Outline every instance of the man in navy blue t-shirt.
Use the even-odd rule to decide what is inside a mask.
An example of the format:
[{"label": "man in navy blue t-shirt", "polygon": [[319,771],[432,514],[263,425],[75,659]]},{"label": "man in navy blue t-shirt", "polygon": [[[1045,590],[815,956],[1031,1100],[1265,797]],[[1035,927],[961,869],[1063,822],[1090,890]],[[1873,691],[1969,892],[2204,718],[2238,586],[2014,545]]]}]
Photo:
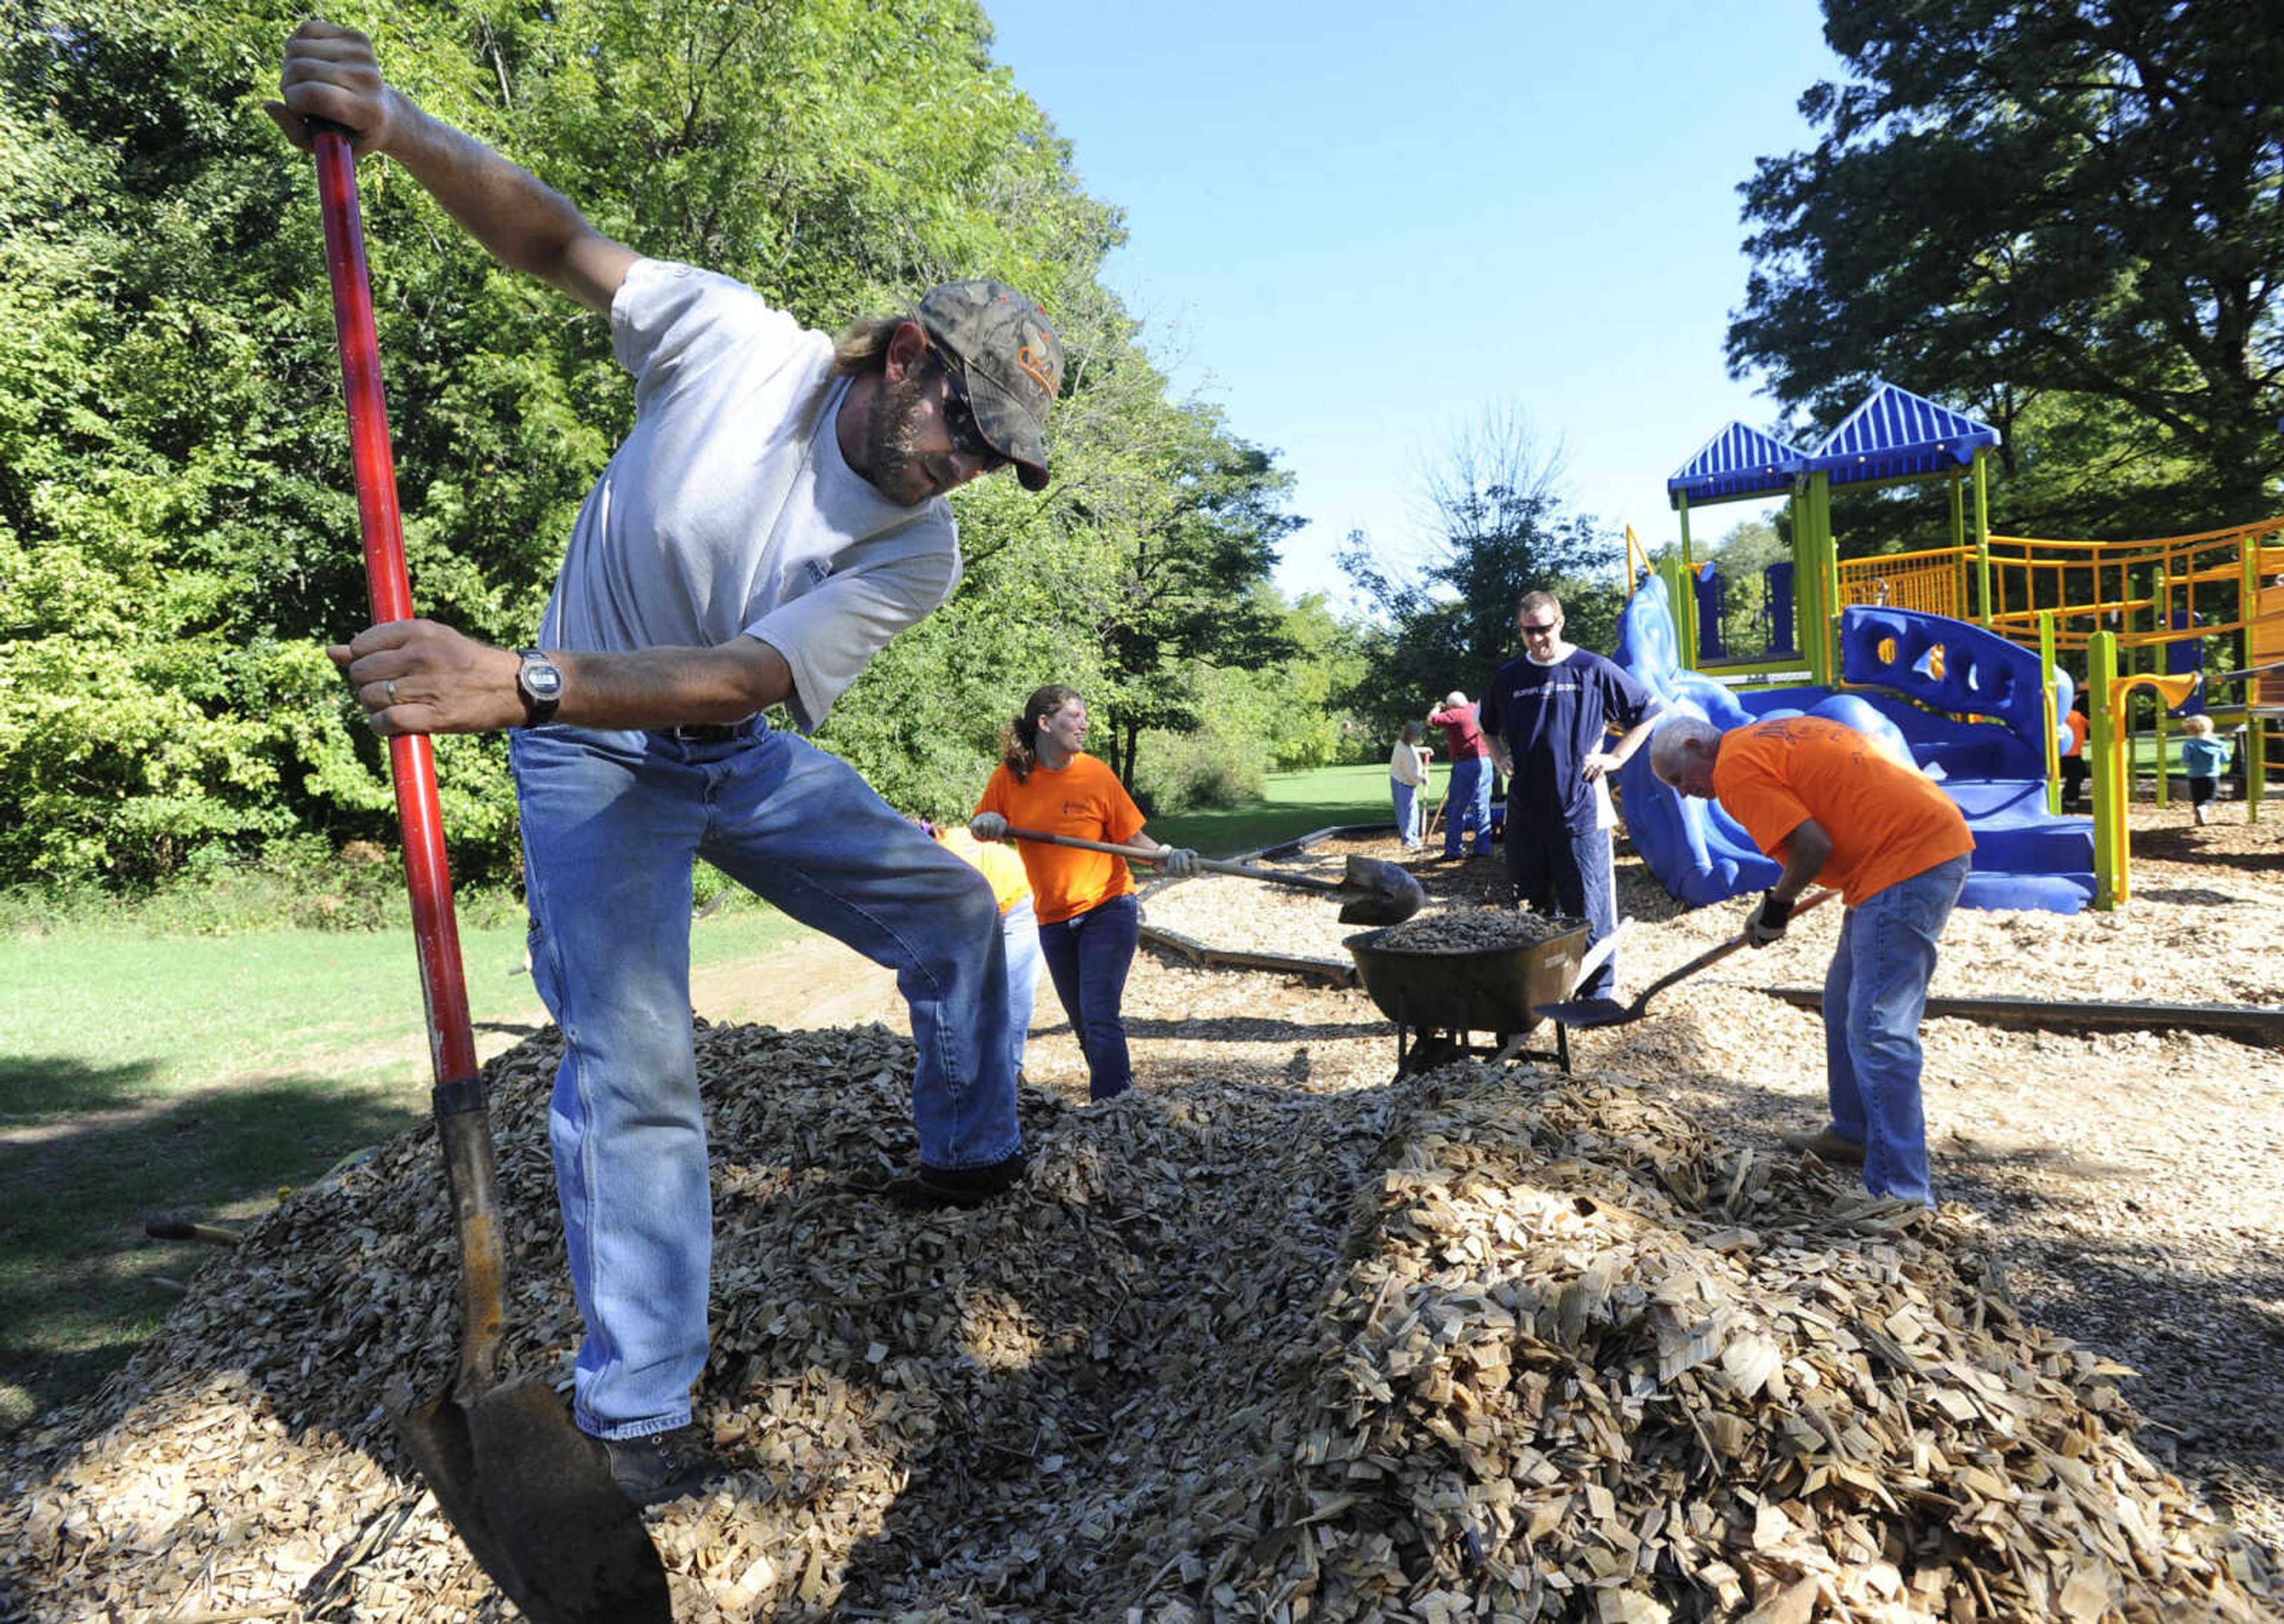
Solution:
[{"label": "man in navy blue t-shirt", "polygon": [[[1522,597],[1516,617],[1526,653],[1499,668],[1481,703],[1481,724],[1499,769],[1508,779],[1505,847],[1508,870],[1523,907],[1588,920],[1591,946],[1611,933],[1616,918],[1610,832],[1616,821],[1606,780],[1647,739],[1662,701],[1613,661],[1564,642],[1562,608],[1553,594],[1536,590]],[[1615,984],[1615,954],[1575,992],[1578,997],[1607,997]],[[1613,745],[1607,737],[1614,724],[1623,735]]]}]

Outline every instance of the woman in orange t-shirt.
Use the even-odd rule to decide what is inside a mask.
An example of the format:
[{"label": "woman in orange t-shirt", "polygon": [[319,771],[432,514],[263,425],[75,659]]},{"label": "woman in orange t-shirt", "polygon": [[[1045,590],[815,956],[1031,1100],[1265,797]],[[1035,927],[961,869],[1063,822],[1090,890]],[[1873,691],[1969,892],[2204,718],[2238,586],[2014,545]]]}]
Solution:
[{"label": "woman in orange t-shirt", "polygon": [[[1088,1062],[1091,1101],[1111,1099],[1131,1088],[1131,1070],[1122,1008],[1123,989],[1138,941],[1139,908],[1128,863],[1116,855],[1024,840],[1019,847],[1033,890],[1042,956]],[[1003,732],[1003,760],[984,790],[970,828],[982,839],[1005,839],[1008,826],[1119,844],[1156,844],[1144,838],[1144,816],[1112,769],[1082,750],[1089,722],[1083,698],[1070,687],[1051,683],[1036,691]],[[1187,874],[1195,853],[1161,846],[1162,861],[1169,875]]]}]

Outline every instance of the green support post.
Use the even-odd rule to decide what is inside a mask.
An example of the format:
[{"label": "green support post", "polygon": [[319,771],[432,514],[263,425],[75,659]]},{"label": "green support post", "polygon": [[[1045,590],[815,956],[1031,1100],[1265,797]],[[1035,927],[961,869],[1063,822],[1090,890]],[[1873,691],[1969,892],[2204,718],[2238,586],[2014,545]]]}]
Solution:
[{"label": "green support post", "polygon": [[2093,807],[2096,892],[2093,907],[2105,911],[2116,908],[2116,840],[2124,828],[2125,790],[2111,769],[2118,721],[2110,712],[2111,687],[2117,675],[2116,635],[2105,630],[2092,634],[2088,640],[2089,734],[2087,744]]},{"label": "green support post", "polygon": [[2264,719],[2254,714],[2248,703],[2247,777],[2246,797],[2248,823],[2259,823],[2266,781],[2266,733]]},{"label": "green support post", "polygon": [[1687,579],[1678,552],[1667,554],[1656,566],[1657,574],[1666,585],[1681,644],[1680,657],[1684,668],[1694,670],[1695,667],[1690,636],[1690,620],[1687,602],[1689,596]]},{"label": "green support post", "polygon": [[[2264,722],[2253,712],[2259,678],[2256,676],[2244,680],[2243,693],[2247,725],[2246,754],[2246,804],[2248,823],[2258,824],[2265,781],[2265,750]],[[2258,557],[2261,543],[2258,535],[2246,535],[2240,540],[2241,583],[2238,615],[2240,650],[2239,668],[2249,668],[2254,663],[2252,623],[2257,613],[2259,589]]]},{"label": "green support post", "polygon": [[1832,684],[1831,634],[1834,608],[1835,547],[1830,530],[1829,478],[1819,471],[1809,475],[1801,506],[1809,519],[1795,540],[1795,590],[1800,610],[1801,646],[1808,662],[1811,682],[1820,686]]},{"label": "green support post", "polygon": [[1975,513],[1979,623],[1987,630],[1993,623],[1988,511],[1987,449],[1978,448],[1974,455]]},{"label": "green support post", "polygon": [[2059,773],[2061,738],[2067,722],[2058,712],[2055,696],[2056,637],[2055,614],[2046,610],[2038,616],[2039,655],[2047,726],[2045,761],[2047,809],[2050,815],[2060,815],[2061,793]]},{"label": "green support post", "polygon": [[[2169,709],[2161,698],[2155,707],[2154,720],[2155,761],[2155,801],[2161,808],[2170,805]],[[2171,630],[2171,585],[2163,560],[2153,566],[2150,631],[2155,634]],[[2151,671],[2161,672],[2169,665],[2170,644],[2154,643],[2150,646]]]},{"label": "green support post", "polygon": [[1679,509],[1680,532],[1681,588],[1676,619],[1681,636],[1683,665],[1691,671],[1698,668],[1700,639],[1694,577],[1695,574],[1686,494],[1683,495]]}]

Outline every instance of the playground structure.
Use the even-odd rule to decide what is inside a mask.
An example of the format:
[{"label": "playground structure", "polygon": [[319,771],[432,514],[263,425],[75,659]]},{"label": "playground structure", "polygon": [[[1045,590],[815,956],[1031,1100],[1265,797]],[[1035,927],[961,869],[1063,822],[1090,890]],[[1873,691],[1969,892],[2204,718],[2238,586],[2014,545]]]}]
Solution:
[{"label": "playground structure", "polygon": [[[1654,690],[1724,727],[1800,711],[1837,715],[1880,734],[1943,784],[1976,831],[1976,865],[1963,902],[1979,907],[2109,908],[2131,897],[2126,816],[2138,746],[2152,748],[2158,800],[2168,796],[2169,720],[2203,709],[2223,728],[2243,727],[2247,816],[2258,819],[2271,761],[2284,753],[2284,518],[2189,535],[2127,543],[1993,535],[1989,529],[1988,460],[1999,438],[1989,426],[1883,383],[1815,449],[1804,451],[1738,422],[1725,427],[1667,481],[1681,545],[1653,566],[1629,531],[1629,580],[1639,584],[1621,625],[1620,660]],[[1715,807],[1702,817],[1632,764],[1623,779],[1629,826],[1670,890],[1687,901],[1711,902],[1770,883],[1777,871]],[[1748,658],[1729,658],[1718,631],[1719,575],[1692,557],[1691,508],[1779,496],[1789,502],[1792,559],[1768,568],[1767,648]],[[1939,481],[1949,488],[1950,546],[1840,560],[1832,524],[1833,492]],[[2078,685],[2063,657],[2085,670],[2093,819],[2060,816],[2059,722]],[[2240,656],[2227,672],[2203,669],[2211,639]],[[2138,738],[2131,721],[2137,701],[2152,713]]]}]

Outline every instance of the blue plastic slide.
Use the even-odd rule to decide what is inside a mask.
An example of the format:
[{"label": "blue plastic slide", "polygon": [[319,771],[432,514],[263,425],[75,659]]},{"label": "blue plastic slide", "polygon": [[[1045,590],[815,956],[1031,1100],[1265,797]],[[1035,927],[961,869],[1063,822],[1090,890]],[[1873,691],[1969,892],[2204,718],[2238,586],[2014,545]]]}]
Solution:
[{"label": "blue plastic slide", "polygon": [[[1832,717],[1881,738],[1941,785],[1966,816],[1977,844],[1962,903],[1975,908],[2078,912],[2093,895],[2092,821],[2045,811],[2045,714],[2038,656],[1967,622],[1915,612],[1860,605],[1848,609],[1841,622],[1842,675],[1856,692],[1808,686],[1738,692],[1679,666],[1678,643],[1663,581],[1650,576],[1633,594],[1621,619],[1616,660],[1677,713],[1700,715],[1722,730],[1802,712]],[[1619,776],[1624,818],[1633,844],[1673,896],[1695,906],[1767,888],[1780,872],[1717,802],[1679,797],[1655,778],[1643,749]],[[2070,679],[2057,672],[2057,715],[2069,707]]]}]

